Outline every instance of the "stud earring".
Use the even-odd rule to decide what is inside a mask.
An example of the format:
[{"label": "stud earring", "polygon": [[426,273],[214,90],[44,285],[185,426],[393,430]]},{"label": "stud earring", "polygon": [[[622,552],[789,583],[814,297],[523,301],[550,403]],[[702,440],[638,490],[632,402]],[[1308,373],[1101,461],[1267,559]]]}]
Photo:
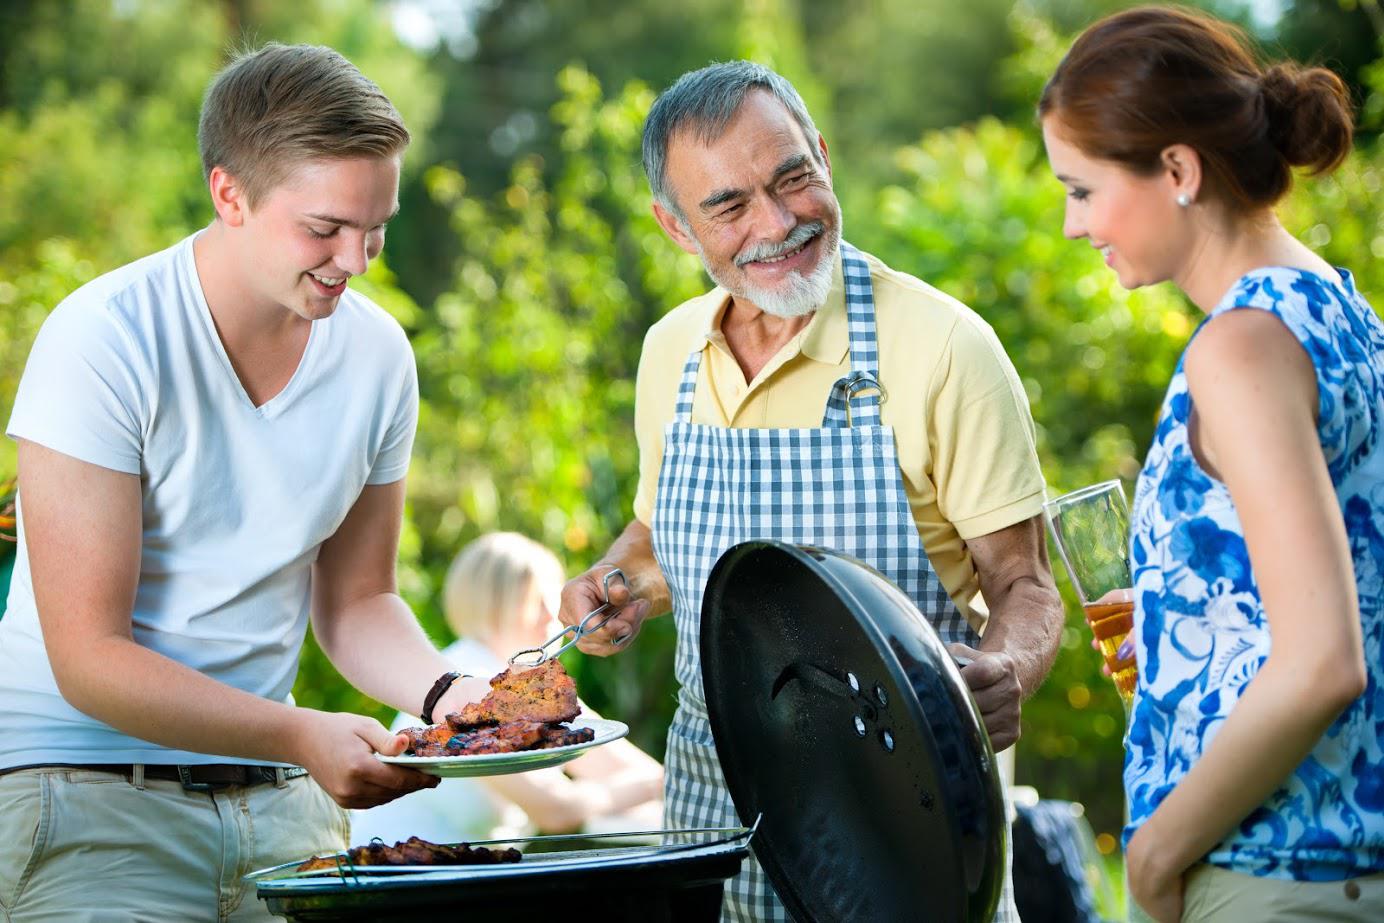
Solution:
[{"label": "stud earring", "polygon": [[1184,208],[1189,207],[1192,201],[1191,197],[1186,192],[1178,194],[1176,198],[1177,205]]}]

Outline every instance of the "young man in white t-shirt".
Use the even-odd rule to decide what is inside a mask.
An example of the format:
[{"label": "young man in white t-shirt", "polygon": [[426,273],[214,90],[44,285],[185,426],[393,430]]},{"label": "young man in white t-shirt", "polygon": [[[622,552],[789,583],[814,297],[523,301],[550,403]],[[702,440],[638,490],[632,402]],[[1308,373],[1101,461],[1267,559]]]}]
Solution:
[{"label": "young man in white t-shirt", "polygon": [[383,310],[346,286],[382,248],[385,224],[397,209],[398,169],[409,135],[390,101],[349,62],[326,47],[270,46],[232,62],[214,81],[204,103],[198,136],[215,219],[184,241],[84,285],[55,309],[36,339],[7,430],[19,442],[20,544],[0,645],[0,913],[7,919],[252,919],[268,915],[243,873],[347,845],[346,807],[369,807],[436,783],[435,778],[377,761],[376,754],[398,754],[405,742],[372,719],[294,707],[290,694],[309,617],[323,650],[356,688],[401,710],[444,714],[485,693],[484,679],[433,679],[450,671],[395,590],[395,559],[418,402],[415,368],[404,332]]}]

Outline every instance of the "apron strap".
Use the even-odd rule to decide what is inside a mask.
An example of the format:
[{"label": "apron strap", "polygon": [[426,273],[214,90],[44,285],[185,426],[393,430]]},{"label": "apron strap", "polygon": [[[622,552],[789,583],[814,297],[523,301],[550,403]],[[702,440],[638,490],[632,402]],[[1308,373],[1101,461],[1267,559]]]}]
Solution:
[{"label": "apron strap", "polygon": [[691,423],[693,401],[700,363],[704,346],[698,346],[692,350],[684,365],[681,379],[679,385],[675,405],[674,421],[681,423]]},{"label": "apron strap", "polygon": [[836,382],[828,398],[823,420],[823,428],[847,428],[853,426],[876,426],[880,424],[880,406],[884,390],[878,379],[878,346],[873,294],[868,265],[857,249],[843,240],[840,245],[848,326],[851,372]]}]

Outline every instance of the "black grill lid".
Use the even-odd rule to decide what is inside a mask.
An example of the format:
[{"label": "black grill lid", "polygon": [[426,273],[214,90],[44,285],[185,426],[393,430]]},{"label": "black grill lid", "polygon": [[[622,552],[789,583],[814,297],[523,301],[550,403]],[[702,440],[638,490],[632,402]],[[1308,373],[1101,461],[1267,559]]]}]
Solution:
[{"label": "black grill lid", "polygon": [[751,847],[797,921],[881,920],[990,920],[999,899],[1007,848],[1003,803],[992,751],[970,694],[936,632],[895,584],[856,559],[827,550],[776,542],[746,542],[727,550],[710,574],[701,616],[701,650],[710,723],[724,775],[742,822],[764,815]]}]

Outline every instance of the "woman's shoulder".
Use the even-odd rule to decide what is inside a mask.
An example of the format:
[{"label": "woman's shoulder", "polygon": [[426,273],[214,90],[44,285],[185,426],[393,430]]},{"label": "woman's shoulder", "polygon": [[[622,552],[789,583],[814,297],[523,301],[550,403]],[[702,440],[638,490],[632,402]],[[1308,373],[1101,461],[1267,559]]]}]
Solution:
[{"label": "woman's shoulder", "polygon": [[1196,333],[1184,353],[1180,366],[1188,393],[1205,412],[1209,403],[1223,404],[1230,410],[1268,400],[1272,402],[1293,401],[1296,394],[1309,395],[1318,389],[1322,366],[1331,364],[1315,332],[1306,328],[1292,312],[1283,310],[1277,302],[1266,305],[1262,299],[1211,314]]},{"label": "woman's shoulder", "polygon": [[[1342,364],[1346,354],[1375,354],[1384,343],[1384,328],[1365,299],[1355,288],[1353,276],[1346,269],[1314,269],[1297,266],[1271,266],[1254,269],[1240,277],[1211,312],[1190,343],[1188,352],[1207,351],[1210,330],[1219,330],[1219,340],[1227,339],[1231,328],[1238,328],[1249,340],[1273,335],[1274,328],[1286,328],[1319,370]],[[1270,315],[1278,321],[1252,320],[1254,314]]]},{"label": "woman's shoulder", "polygon": [[1304,326],[1327,326],[1333,314],[1338,314],[1348,305],[1360,298],[1349,270],[1323,265],[1319,267],[1287,266],[1264,266],[1241,275],[1207,316],[1213,318],[1237,309],[1257,308],[1277,315],[1292,329]]}]

